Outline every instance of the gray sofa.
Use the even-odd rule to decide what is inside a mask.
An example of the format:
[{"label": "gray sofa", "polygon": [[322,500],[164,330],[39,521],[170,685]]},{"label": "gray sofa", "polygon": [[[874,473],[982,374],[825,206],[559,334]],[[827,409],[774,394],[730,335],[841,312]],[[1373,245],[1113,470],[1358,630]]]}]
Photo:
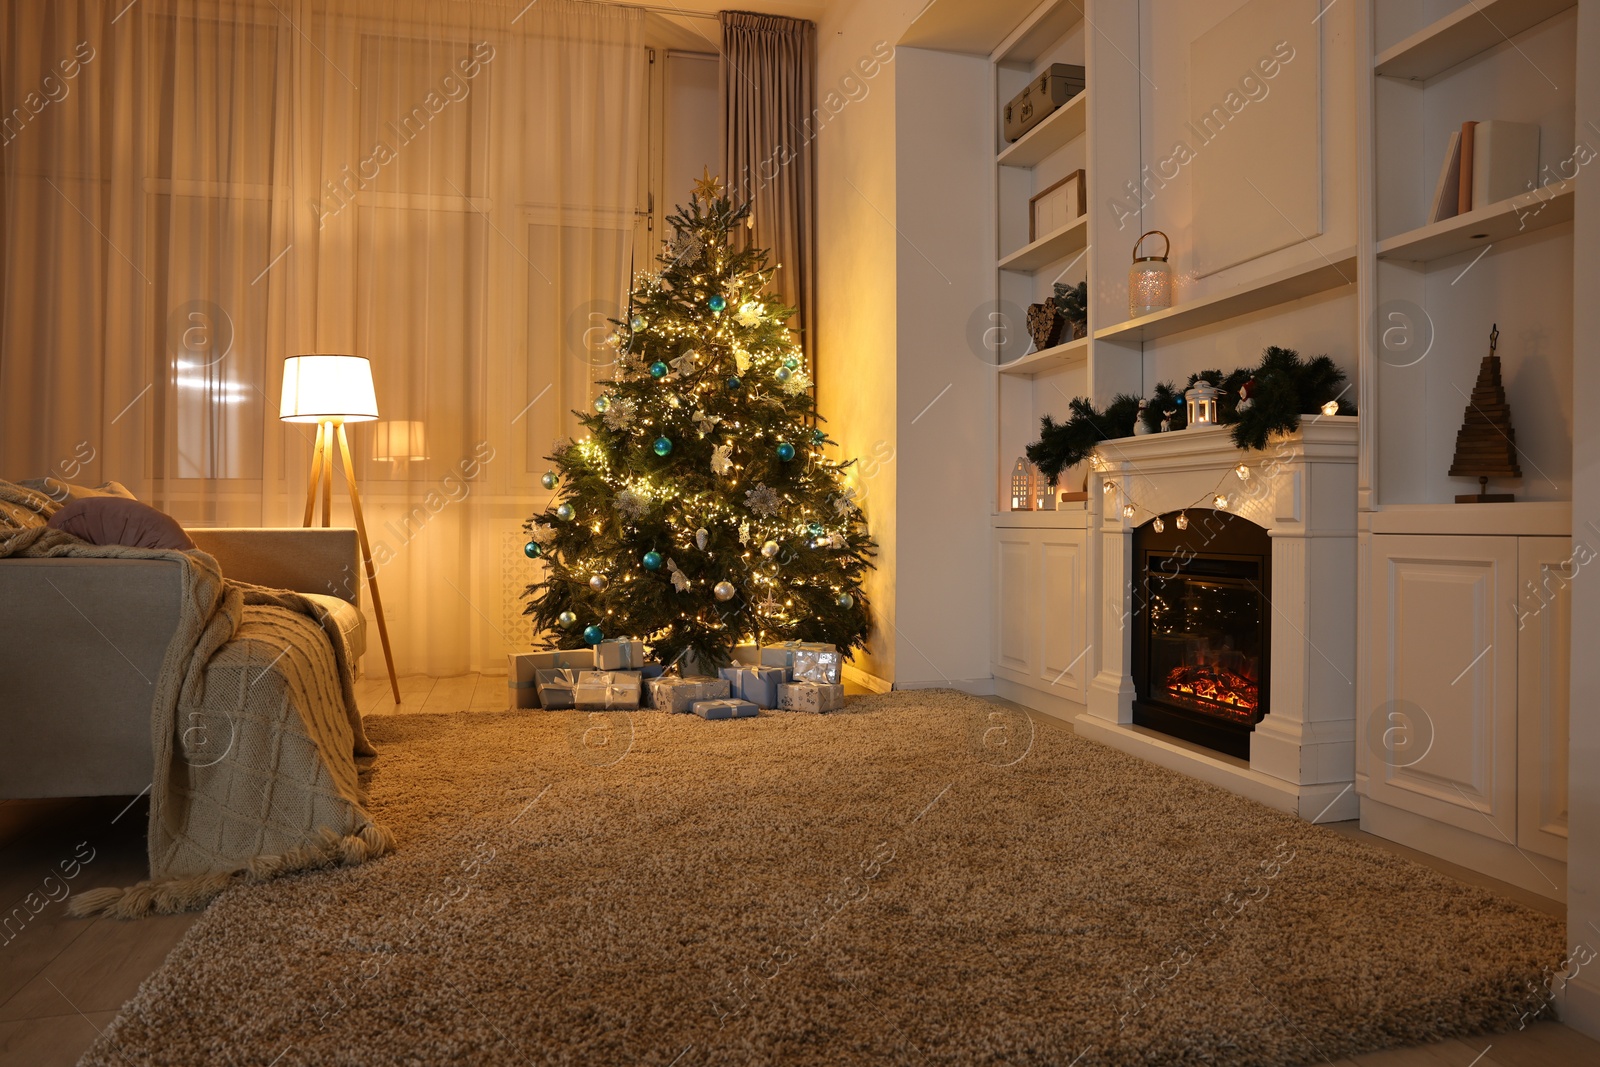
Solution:
[{"label": "gray sofa", "polygon": [[[175,561],[72,558],[0,558],[0,799],[138,794],[150,784],[153,761],[149,723],[154,682],[179,621],[180,565]],[[351,529],[217,529],[188,529],[198,548],[213,556],[229,579],[309,594],[332,613],[344,635],[353,667],[365,649],[365,624],[359,608],[360,570],[356,532]]]}]

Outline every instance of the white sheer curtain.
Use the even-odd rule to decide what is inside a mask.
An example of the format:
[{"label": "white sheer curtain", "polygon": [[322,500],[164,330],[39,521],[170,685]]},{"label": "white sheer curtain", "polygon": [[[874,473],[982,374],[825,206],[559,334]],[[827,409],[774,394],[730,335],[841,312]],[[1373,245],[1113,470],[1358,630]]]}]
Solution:
[{"label": "white sheer curtain", "polygon": [[[519,595],[536,570],[521,554],[520,520],[550,495],[537,484],[553,440],[572,430],[570,409],[587,405],[591,382],[608,374],[602,341],[626,299],[644,120],[645,56],[639,10],[564,0],[182,0],[7,0],[0,36],[0,478],[57,476],[83,484],[115,479],[188,525],[297,525],[301,518],[314,429],[276,420],[283,356],[344,351],[371,358],[383,421],[349,427],[399,670],[436,675],[503,666],[503,651],[527,643]],[[342,485],[335,490],[335,523],[350,523]]]}]

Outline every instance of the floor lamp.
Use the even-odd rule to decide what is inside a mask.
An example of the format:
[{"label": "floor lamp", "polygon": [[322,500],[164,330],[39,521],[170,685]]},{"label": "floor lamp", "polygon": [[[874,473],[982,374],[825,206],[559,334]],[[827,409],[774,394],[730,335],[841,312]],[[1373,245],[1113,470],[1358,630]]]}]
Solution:
[{"label": "floor lamp", "polygon": [[286,357],[279,420],[294,423],[314,423],[318,426],[302,526],[312,526],[320,487],[323,527],[330,527],[335,439],[341,459],[374,611],[395,703],[402,702],[393,658],[344,423],[376,420],[379,415],[369,360],[359,356],[314,354]]}]

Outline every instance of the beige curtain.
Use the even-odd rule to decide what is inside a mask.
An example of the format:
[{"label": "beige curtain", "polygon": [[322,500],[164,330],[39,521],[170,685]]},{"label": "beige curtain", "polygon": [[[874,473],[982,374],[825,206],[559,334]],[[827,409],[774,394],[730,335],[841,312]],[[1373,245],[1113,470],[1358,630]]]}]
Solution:
[{"label": "beige curtain", "polygon": [[751,238],[757,246],[771,249],[773,261],[781,266],[769,287],[799,310],[794,322],[808,356],[813,353],[812,330],[815,319],[816,164],[813,143],[816,132],[816,29],[810,21],[740,12],[723,12],[720,86],[724,174],[733,198],[752,202],[755,224]]},{"label": "beige curtain", "polygon": [[[587,406],[591,381],[607,376],[606,320],[624,307],[644,115],[643,16],[637,10],[561,0],[463,3],[458,0],[11,0],[0,24],[0,237],[0,478],[56,475],[81,484],[116,479],[187,525],[299,525],[315,429],[277,421],[283,356],[342,351],[371,358],[382,420],[348,427],[400,672],[440,675],[504,666],[504,651],[528,643],[520,593],[539,573],[521,552],[520,521],[551,495],[537,483],[553,440],[573,430],[570,409]],[[335,524],[352,522],[342,480],[335,486]],[[365,668],[383,673],[375,640]]]}]

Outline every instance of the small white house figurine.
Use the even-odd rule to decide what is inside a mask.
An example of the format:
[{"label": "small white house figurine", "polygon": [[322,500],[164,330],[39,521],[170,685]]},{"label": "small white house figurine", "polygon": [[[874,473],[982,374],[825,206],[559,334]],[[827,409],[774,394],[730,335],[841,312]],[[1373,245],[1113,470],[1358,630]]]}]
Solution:
[{"label": "small white house figurine", "polygon": [[1151,431],[1145,421],[1145,416],[1148,404],[1145,399],[1141,399],[1138,404],[1138,409],[1133,429],[1134,436],[1148,435]]},{"label": "small white house figurine", "polygon": [[1035,511],[1035,500],[1037,475],[1031,464],[1024,458],[1018,458],[1012,472],[1010,494],[1012,511]]}]

